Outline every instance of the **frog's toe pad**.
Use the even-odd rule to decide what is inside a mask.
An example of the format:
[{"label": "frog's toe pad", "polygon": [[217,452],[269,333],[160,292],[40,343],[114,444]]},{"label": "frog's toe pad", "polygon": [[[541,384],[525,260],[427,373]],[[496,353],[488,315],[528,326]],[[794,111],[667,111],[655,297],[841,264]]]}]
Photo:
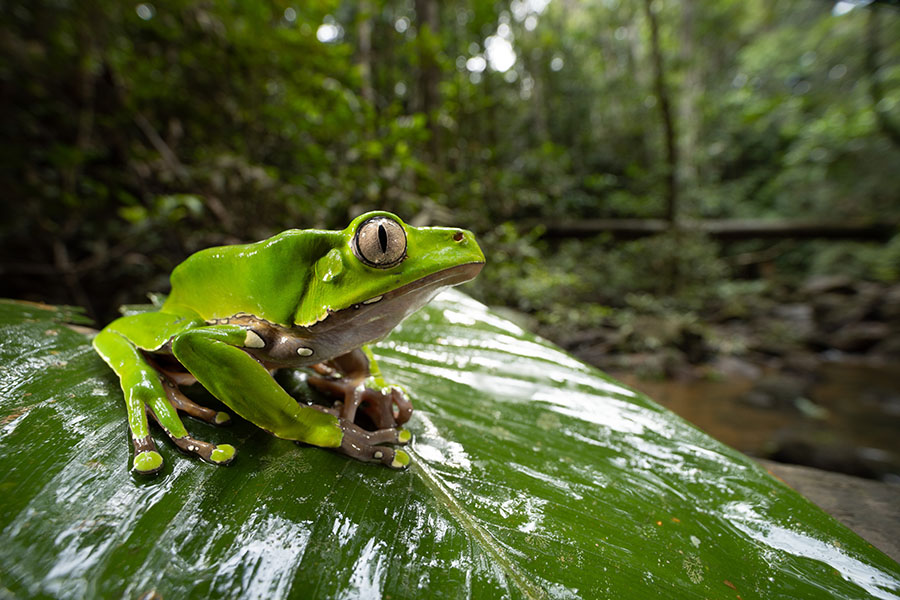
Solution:
[{"label": "frog's toe pad", "polygon": [[215,414],[215,416],[213,419],[213,423],[216,425],[226,425],[231,423],[231,418],[229,414],[225,412],[220,411]]},{"label": "frog's toe pad", "polygon": [[236,451],[232,445],[228,444],[221,444],[216,446],[214,450],[210,453],[209,460],[215,464],[224,465],[230,463],[234,458]]},{"label": "frog's toe pad", "polygon": [[159,472],[163,466],[163,458],[157,451],[152,450],[141,452],[134,457],[133,468],[136,473],[144,475],[150,475]]},{"label": "frog's toe pad", "polygon": [[410,457],[407,453],[402,450],[396,450],[393,458],[390,465],[391,468],[400,470],[408,467],[410,463]]},{"label": "frog's toe pad", "polygon": [[399,430],[397,436],[397,444],[406,444],[410,441],[412,437],[411,433],[407,430]]}]

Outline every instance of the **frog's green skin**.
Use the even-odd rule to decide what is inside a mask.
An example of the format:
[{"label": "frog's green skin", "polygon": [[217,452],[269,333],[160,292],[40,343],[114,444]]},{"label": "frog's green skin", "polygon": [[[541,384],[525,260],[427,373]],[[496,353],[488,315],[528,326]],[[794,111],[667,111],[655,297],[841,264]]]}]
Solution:
[{"label": "frog's green skin", "polygon": [[[336,449],[356,458],[403,469],[410,462],[407,453],[383,445],[408,443],[409,433],[397,427],[408,419],[412,409],[401,390],[385,384],[364,345],[380,339],[442,289],[474,278],[485,261],[472,233],[456,228],[413,228],[388,212],[372,212],[357,217],[344,231],[290,230],[253,244],[209,248],[196,253],[175,268],[171,276],[172,291],[159,311],[125,316],[108,325],[94,338],[93,346],[121,379],[135,451],[134,470],[140,473],[157,473],[163,464],[149,431],[147,414],[154,418],[178,447],[219,465],[232,461],[236,449],[227,444],[217,445],[190,438],[177,411],[217,424],[228,422],[229,415],[196,405],[180,392],[177,385],[198,382],[239,415],[279,437]],[[301,404],[286,393],[270,375],[275,368],[308,366],[320,373],[309,377],[314,386],[345,397],[331,409]],[[378,429],[369,432],[353,423],[361,403]]]}]

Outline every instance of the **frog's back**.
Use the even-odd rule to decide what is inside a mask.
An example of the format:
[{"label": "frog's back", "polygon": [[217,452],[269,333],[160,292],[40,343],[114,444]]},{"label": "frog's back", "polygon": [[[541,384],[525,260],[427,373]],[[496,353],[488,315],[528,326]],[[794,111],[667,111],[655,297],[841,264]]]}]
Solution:
[{"label": "frog's back", "polygon": [[192,255],[174,269],[170,278],[172,290],[163,307],[163,311],[177,314],[194,313],[205,319],[225,318],[241,312],[252,314],[274,323],[288,326],[309,282],[316,261],[327,253],[337,243],[336,232],[313,230],[288,230],[268,239],[255,243],[207,248]]}]

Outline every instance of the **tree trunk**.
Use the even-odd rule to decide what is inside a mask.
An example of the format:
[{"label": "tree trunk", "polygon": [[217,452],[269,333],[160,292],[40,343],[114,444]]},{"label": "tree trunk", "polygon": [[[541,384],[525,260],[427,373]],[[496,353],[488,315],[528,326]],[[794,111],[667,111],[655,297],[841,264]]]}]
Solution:
[{"label": "tree trunk", "polygon": [[415,0],[415,9],[418,26],[417,45],[419,65],[418,80],[418,89],[419,109],[425,115],[427,127],[429,133],[428,152],[433,163],[439,167],[442,163],[440,134],[436,116],[440,103],[439,92],[440,72],[437,56],[438,48],[434,41],[440,32],[439,12],[436,0]]},{"label": "tree trunk", "polygon": [[697,183],[698,175],[698,166],[695,158],[698,154],[697,150],[700,128],[700,116],[698,106],[703,78],[700,58],[697,56],[696,31],[696,0],[681,0],[682,13],[680,33],[680,51],[682,63],[686,66],[680,102],[679,116],[681,169],[679,180],[685,190],[692,190]]},{"label": "tree trunk", "polygon": [[361,85],[361,94],[364,99],[373,109],[378,109],[375,105],[375,97],[372,79],[372,19],[371,15],[372,9],[370,0],[360,0],[357,4],[359,13],[357,18],[358,22],[357,28],[358,46],[358,62],[360,67]]},{"label": "tree trunk", "polygon": [[528,69],[532,76],[533,84],[531,101],[530,103],[534,127],[531,133],[534,137],[535,145],[541,145],[550,140],[549,130],[547,117],[546,94],[544,87],[546,71],[540,64],[540,59],[532,59]]},{"label": "tree trunk", "polygon": [[652,5],[654,0],[645,0],[643,5],[650,31],[651,56],[653,68],[654,88],[664,131],[665,159],[665,219],[674,225],[677,215],[677,177],[678,159],[676,135],[669,94],[666,84],[661,49],[660,49],[658,21]]},{"label": "tree trunk", "polygon": [[[360,94],[367,106],[363,113],[366,115],[364,135],[367,141],[373,140],[376,136],[378,116],[378,109],[373,81],[373,67],[372,30],[373,26],[372,13],[372,5],[370,0],[360,0],[358,4],[357,27],[357,46],[358,50],[357,59],[360,71]],[[378,181],[377,173],[379,158],[367,158],[365,163],[368,179],[373,182]],[[382,205],[385,201],[385,186],[381,184],[378,188],[378,196],[377,201]],[[371,201],[376,199],[367,196],[364,200]]]},{"label": "tree trunk", "polygon": [[865,63],[869,84],[869,92],[878,124],[881,131],[895,146],[900,147],[900,127],[890,119],[888,112],[881,107],[884,94],[878,72],[880,47],[879,40],[880,33],[879,8],[875,3],[869,7],[868,23],[865,47]]}]

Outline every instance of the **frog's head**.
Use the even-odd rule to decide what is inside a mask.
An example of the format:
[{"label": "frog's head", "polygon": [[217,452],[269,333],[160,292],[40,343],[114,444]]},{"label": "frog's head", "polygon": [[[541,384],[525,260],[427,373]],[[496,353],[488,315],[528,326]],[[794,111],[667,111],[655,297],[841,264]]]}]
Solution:
[{"label": "frog's head", "polygon": [[425,304],[443,288],[459,284],[474,278],[484,265],[484,256],[471,232],[455,228],[410,226],[391,213],[378,211],[364,214],[354,219],[346,229],[331,238],[331,248],[318,259],[311,274],[312,278],[294,319],[296,325],[309,327],[317,336],[340,332],[342,339],[352,331],[353,340],[341,340],[339,345],[368,343],[385,335],[404,318]]}]

